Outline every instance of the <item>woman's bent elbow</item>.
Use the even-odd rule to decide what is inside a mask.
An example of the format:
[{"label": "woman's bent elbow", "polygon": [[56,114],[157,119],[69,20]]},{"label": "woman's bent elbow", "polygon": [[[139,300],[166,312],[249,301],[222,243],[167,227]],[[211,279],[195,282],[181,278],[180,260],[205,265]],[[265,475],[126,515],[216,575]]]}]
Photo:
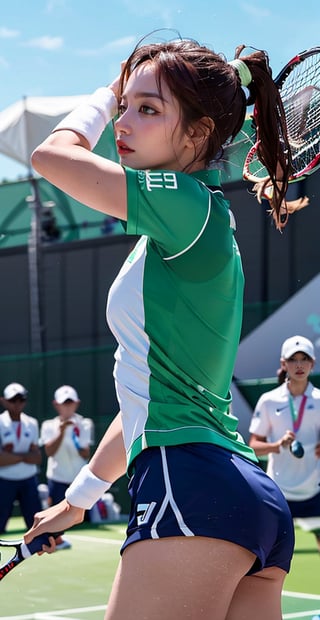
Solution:
[{"label": "woman's bent elbow", "polygon": [[31,162],[32,166],[35,170],[41,174],[42,173],[44,156],[42,152],[42,151],[40,146],[35,149],[31,155]]}]

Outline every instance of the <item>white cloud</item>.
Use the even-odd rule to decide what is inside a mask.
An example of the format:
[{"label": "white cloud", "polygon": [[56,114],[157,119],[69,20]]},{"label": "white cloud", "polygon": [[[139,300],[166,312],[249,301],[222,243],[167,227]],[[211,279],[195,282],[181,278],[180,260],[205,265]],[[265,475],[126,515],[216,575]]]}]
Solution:
[{"label": "white cloud", "polygon": [[107,53],[118,52],[123,49],[125,50],[129,47],[131,48],[136,42],[136,36],[127,36],[110,42],[100,47],[95,48],[91,48],[77,50],[76,54],[83,56],[101,56]]},{"label": "white cloud", "polygon": [[7,69],[9,66],[9,65],[6,59],[5,58],[0,56],[0,67]]},{"label": "white cloud", "polygon": [[242,2],[241,7],[244,11],[250,15],[255,18],[263,18],[270,17],[271,13],[271,11],[266,7],[259,7],[253,4],[243,3]]},{"label": "white cloud", "polygon": [[141,3],[132,2],[132,0],[119,0],[124,6],[125,10],[129,13],[134,14],[140,17],[144,17],[153,16],[157,21],[161,20],[165,24],[171,24],[174,18],[177,13],[181,13],[181,8],[178,3],[172,0],[169,1],[167,7],[163,0],[157,4],[153,3],[145,3],[141,5]]},{"label": "white cloud", "polygon": [[65,7],[65,0],[48,0],[45,9],[45,11],[48,13],[54,12],[56,9],[60,10]]},{"label": "white cloud", "polygon": [[106,45],[105,47],[112,48],[122,49],[124,47],[128,45],[132,45],[135,41],[136,37],[132,35],[124,37],[113,41]]},{"label": "white cloud", "polygon": [[24,43],[24,46],[37,48],[49,51],[57,50],[63,47],[63,37],[56,37],[48,36],[44,35],[44,36],[32,39]]},{"label": "white cloud", "polygon": [[0,38],[4,38],[2,39],[9,38],[15,38],[19,36],[20,34],[20,32],[16,30],[14,30],[4,27],[0,27]]}]

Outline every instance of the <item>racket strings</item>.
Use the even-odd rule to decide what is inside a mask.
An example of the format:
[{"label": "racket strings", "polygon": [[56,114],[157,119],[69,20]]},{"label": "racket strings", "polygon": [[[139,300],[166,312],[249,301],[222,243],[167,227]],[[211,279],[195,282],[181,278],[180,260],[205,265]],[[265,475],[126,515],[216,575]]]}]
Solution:
[{"label": "racket strings", "polygon": [[316,165],[319,157],[320,127],[320,77],[319,73],[320,59],[320,53],[308,57],[302,62],[296,65],[286,79],[280,92],[284,105],[290,146],[292,153],[292,160],[294,171],[294,175],[300,176],[307,171],[309,167]]}]

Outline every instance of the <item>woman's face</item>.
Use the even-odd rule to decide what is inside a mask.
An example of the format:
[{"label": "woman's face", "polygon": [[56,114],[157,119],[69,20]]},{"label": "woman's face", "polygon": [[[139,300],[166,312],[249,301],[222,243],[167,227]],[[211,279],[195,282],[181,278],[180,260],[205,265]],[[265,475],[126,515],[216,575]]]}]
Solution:
[{"label": "woman's face", "polygon": [[[181,130],[180,108],[165,82],[162,83],[162,92],[160,93],[157,84],[154,64],[149,61],[138,66],[131,74],[125,86],[120,103],[120,115],[115,124],[115,133],[118,152],[123,165],[136,169],[157,169],[184,170],[194,159],[194,145],[192,139]],[[187,171],[191,171],[201,167],[199,162]]]},{"label": "woman's face", "polygon": [[282,360],[281,364],[283,369],[286,370],[288,378],[294,381],[305,381],[308,377],[310,373],[314,366],[314,362],[309,356],[302,352],[297,352],[289,358],[285,360]]}]

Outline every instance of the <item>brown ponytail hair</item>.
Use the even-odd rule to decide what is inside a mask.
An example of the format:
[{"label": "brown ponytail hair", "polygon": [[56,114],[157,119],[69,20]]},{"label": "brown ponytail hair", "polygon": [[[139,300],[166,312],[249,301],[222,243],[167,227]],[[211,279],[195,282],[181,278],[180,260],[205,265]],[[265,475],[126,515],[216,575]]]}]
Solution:
[{"label": "brown ponytail hair", "polygon": [[[275,218],[279,227],[283,227],[284,222],[280,223],[280,209],[285,203],[285,197],[288,187],[288,180],[292,169],[291,154],[283,105],[278,88],[273,80],[267,53],[257,50],[251,54],[240,58],[247,64],[253,79],[247,87],[250,95],[247,101],[248,106],[254,102],[254,121],[257,133],[258,149],[258,157],[269,173],[270,181],[266,181],[264,185],[272,183],[273,188],[273,197],[270,204],[275,213]],[[235,57],[238,59],[245,46],[241,45],[236,50]],[[285,223],[289,214],[286,213]]]}]

